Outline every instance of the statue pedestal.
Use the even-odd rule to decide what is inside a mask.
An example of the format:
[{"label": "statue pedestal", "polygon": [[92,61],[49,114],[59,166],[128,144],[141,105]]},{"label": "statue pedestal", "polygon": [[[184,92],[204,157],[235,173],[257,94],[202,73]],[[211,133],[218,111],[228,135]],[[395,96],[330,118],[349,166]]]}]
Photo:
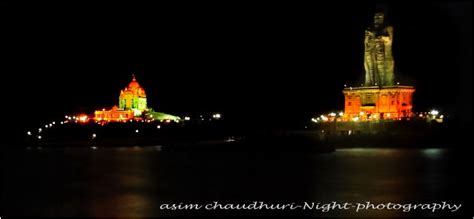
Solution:
[{"label": "statue pedestal", "polygon": [[366,121],[384,119],[395,119],[395,120],[412,116],[412,96],[416,89],[412,86],[407,86],[398,85],[394,86],[385,86],[381,87],[377,86],[357,87],[344,88],[343,93],[345,98],[344,117],[343,119],[347,121],[356,120]]}]

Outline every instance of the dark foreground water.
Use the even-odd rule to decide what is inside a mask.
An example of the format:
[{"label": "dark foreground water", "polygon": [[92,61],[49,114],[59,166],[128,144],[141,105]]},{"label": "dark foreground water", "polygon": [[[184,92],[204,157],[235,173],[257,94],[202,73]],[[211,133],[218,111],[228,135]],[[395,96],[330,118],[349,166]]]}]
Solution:
[{"label": "dark foreground water", "polygon": [[[211,152],[207,151],[179,152],[161,151],[159,147],[135,147],[131,148],[108,148],[18,149],[10,150],[3,154],[3,215],[67,216],[124,216],[215,215],[237,214],[248,215],[284,215],[288,214],[326,216],[421,216],[454,215],[471,211],[468,200],[471,189],[468,178],[471,173],[462,154],[456,151],[444,149],[341,149],[329,154],[316,154],[292,152]],[[407,212],[401,210],[361,210],[357,213],[355,206],[348,210],[300,210],[242,210],[238,211],[222,210],[162,210],[163,204],[202,204],[203,208],[209,203],[214,207],[214,200],[221,204],[250,204],[254,201],[262,201],[267,204],[289,204],[298,205],[336,202],[340,204],[349,203],[353,204],[370,202],[376,204],[398,203],[403,204],[429,204],[434,203],[463,204],[460,210],[453,213],[448,210],[414,210]]]}]

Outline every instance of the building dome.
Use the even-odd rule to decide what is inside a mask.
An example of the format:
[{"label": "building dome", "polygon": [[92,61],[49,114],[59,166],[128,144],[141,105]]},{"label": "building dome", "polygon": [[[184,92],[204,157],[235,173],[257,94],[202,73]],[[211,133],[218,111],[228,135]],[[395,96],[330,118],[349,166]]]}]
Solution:
[{"label": "building dome", "polygon": [[137,83],[136,79],[134,75],[133,76],[132,82],[129,83],[128,87],[131,88],[139,88],[140,86],[138,82]]},{"label": "building dome", "polygon": [[119,98],[119,109],[130,110],[130,109],[135,111],[134,112],[135,116],[139,116],[143,111],[147,109],[146,96],[145,91],[139,84],[136,80],[135,75],[132,75],[133,79],[125,89],[121,90]]}]

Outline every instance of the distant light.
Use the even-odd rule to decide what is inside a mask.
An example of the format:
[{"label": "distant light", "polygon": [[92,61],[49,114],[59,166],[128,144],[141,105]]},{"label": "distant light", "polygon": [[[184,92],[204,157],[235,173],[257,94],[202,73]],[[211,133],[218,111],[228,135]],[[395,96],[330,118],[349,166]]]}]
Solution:
[{"label": "distant light", "polygon": [[440,117],[441,119],[444,118],[444,115],[441,115]]},{"label": "distant light", "polygon": [[96,146],[92,146],[91,149],[96,150],[98,148]]},{"label": "distant light", "polygon": [[69,118],[68,115],[65,115],[65,118],[68,119]]},{"label": "distant light", "polygon": [[343,116],[344,113],[343,112],[339,112],[339,116]]},{"label": "distant light", "polygon": [[55,121],[53,121],[52,123],[54,126],[55,122]]},{"label": "distant light", "polygon": [[435,116],[439,114],[440,113],[436,110],[432,110],[431,112],[430,110],[430,114]]},{"label": "distant light", "polygon": [[41,140],[42,138],[42,136],[38,136],[37,138]]},{"label": "distant light", "polygon": [[92,138],[96,138],[97,135],[94,133],[92,134]]},{"label": "distant light", "polygon": [[[161,127],[161,125],[157,125],[157,129],[160,129]],[[137,131],[138,131],[138,130],[137,129]]]},{"label": "distant light", "polygon": [[76,119],[76,116],[71,117],[74,119]]},{"label": "distant light", "polygon": [[235,140],[236,139],[232,136],[229,137],[229,138],[224,141],[227,142],[234,142]]},{"label": "distant light", "polygon": [[187,116],[183,118],[185,119],[183,120],[189,121],[190,119],[191,118]]},{"label": "distant light", "polygon": [[139,132],[138,128],[137,130],[135,130],[136,133],[140,133]]},{"label": "distant light", "polygon": [[352,90],[352,87],[350,87],[350,90]]},{"label": "distant light", "polygon": [[212,117],[216,119],[220,119],[221,118],[221,114],[217,113],[212,116]]},{"label": "distant light", "polygon": [[40,132],[43,130],[40,128],[37,130]]},{"label": "distant light", "polygon": [[387,117],[390,117],[392,115],[389,113],[387,113]]},{"label": "distant light", "polygon": [[49,124],[45,125],[45,129],[46,128],[50,127],[47,125]]},{"label": "distant light", "polygon": [[75,119],[77,119],[81,122],[83,122],[83,123],[88,121],[88,116],[86,115],[83,115],[79,116]]},{"label": "distant light", "polygon": [[63,120],[62,122],[61,120],[60,124],[64,124]]},{"label": "distant light", "polygon": [[344,87],[347,87],[346,83],[345,85],[344,83]]},{"label": "distant light", "polygon": [[363,115],[364,115],[364,112],[361,112],[358,114]]},{"label": "distant light", "polygon": [[397,85],[401,84],[399,83],[401,82],[397,82]]},{"label": "distant light", "polygon": [[358,121],[359,119],[359,117],[355,117],[351,119],[354,121]]},{"label": "distant light", "polygon": [[330,116],[334,116],[332,117],[336,116],[336,113],[332,112],[328,115]]},{"label": "distant light", "polygon": [[27,135],[31,136],[32,135],[30,131],[29,132],[28,130]]}]

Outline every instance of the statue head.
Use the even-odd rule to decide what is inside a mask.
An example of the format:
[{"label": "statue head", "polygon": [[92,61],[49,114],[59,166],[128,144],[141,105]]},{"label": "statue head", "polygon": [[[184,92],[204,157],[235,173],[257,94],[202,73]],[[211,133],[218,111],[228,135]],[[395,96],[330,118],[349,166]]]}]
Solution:
[{"label": "statue head", "polygon": [[378,25],[382,25],[384,22],[384,13],[378,12],[379,13],[375,13],[374,18],[374,24],[378,26]]}]

